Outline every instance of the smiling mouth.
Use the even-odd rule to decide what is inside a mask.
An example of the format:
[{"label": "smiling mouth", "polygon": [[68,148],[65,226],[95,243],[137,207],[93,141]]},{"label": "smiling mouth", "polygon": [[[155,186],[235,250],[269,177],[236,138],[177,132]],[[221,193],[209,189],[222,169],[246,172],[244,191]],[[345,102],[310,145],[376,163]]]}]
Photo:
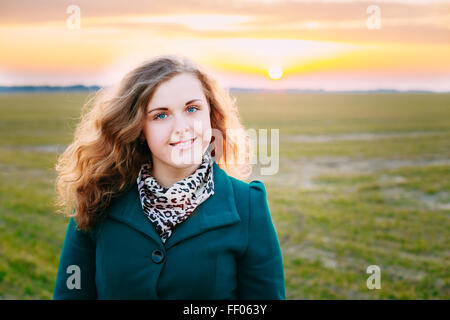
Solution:
[{"label": "smiling mouth", "polygon": [[177,146],[181,147],[184,146],[188,146],[192,144],[196,139],[196,137],[194,138],[183,142],[171,143],[169,144],[172,146]]}]

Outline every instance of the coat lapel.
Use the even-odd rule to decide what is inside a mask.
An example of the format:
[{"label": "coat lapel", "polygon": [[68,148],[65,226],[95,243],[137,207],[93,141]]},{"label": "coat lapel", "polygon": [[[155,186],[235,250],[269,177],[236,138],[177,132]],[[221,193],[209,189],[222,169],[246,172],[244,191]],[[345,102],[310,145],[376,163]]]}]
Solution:
[{"label": "coat lapel", "polygon": [[190,238],[207,231],[239,222],[241,220],[237,211],[236,206],[233,188],[230,179],[224,170],[219,167],[214,160],[213,168],[214,194],[211,196],[199,206],[195,210],[187,220],[176,226],[172,234],[164,245],[151,222],[143,212],[140,201],[137,185],[137,182],[119,201],[119,205],[111,209],[108,215],[114,219],[124,223],[150,237],[159,244],[167,249],[186,239]]}]

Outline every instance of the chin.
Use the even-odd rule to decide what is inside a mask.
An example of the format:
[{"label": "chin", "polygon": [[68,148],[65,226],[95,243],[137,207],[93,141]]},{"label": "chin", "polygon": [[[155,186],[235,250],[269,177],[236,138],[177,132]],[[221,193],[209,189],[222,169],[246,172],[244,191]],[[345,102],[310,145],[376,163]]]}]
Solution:
[{"label": "chin", "polygon": [[174,151],[175,150],[170,148],[167,156],[168,162],[172,164],[174,167],[183,168],[187,168],[191,166],[201,164],[203,155],[206,150],[206,147],[203,151],[203,148],[199,148],[196,146],[197,148],[182,151],[178,150]]},{"label": "chin", "polygon": [[187,168],[192,166],[196,164],[200,164],[202,161],[202,157],[200,156],[196,162],[192,155],[186,155],[180,156],[180,158],[175,157],[173,158],[172,159],[170,154],[168,158],[169,159],[166,163],[174,167],[179,168]]}]

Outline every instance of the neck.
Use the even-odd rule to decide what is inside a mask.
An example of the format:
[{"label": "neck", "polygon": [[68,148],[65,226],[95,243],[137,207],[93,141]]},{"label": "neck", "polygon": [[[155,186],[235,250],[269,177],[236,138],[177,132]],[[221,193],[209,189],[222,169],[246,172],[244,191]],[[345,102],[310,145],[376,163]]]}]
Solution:
[{"label": "neck", "polygon": [[164,188],[169,188],[177,182],[184,179],[192,174],[199,168],[201,164],[195,164],[191,166],[183,168],[175,168],[158,162],[153,165],[152,171],[152,175],[157,182]]}]

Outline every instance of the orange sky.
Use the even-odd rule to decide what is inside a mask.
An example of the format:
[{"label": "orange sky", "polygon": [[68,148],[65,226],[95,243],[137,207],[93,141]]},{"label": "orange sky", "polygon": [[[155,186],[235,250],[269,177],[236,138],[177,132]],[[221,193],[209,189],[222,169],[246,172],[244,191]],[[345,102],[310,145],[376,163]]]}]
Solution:
[{"label": "orange sky", "polygon": [[[428,0],[379,0],[363,1],[341,0],[313,1],[253,0],[203,1],[197,0],[129,1],[76,1],[80,15],[78,21],[74,11],[66,12],[75,1],[19,1],[0,1],[0,85],[69,85],[74,84],[109,85],[119,80],[125,72],[140,62],[159,54],[176,53],[188,56],[211,71],[227,87],[249,87],[348,90],[390,88],[404,90],[421,89],[439,91],[450,91],[450,1]],[[269,79],[268,69],[275,66],[284,70],[280,80]],[[374,28],[377,16],[367,8],[374,4],[379,13],[380,29]]]}]

